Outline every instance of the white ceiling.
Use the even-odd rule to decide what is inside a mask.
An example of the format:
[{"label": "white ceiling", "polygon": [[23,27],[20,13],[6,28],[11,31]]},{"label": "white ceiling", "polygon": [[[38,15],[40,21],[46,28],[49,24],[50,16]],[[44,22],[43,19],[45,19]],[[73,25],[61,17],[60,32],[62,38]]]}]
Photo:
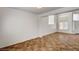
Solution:
[{"label": "white ceiling", "polygon": [[[40,14],[45,13],[49,11],[50,11],[62,8],[63,7],[45,7],[41,8],[31,7],[16,7],[16,9],[18,9],[31,12],[36,14]],[[14,6],[14,8],[15,8],[15,7]]]}]

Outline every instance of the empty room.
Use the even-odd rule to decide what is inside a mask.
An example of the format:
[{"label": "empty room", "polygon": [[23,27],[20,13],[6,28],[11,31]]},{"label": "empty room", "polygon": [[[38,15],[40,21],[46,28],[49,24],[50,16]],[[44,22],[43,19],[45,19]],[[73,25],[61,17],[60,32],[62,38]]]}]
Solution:
[{"label": "empty room", "polygon": [[79,51],[79,8],[77,7],[0,7],[0,51]]}]

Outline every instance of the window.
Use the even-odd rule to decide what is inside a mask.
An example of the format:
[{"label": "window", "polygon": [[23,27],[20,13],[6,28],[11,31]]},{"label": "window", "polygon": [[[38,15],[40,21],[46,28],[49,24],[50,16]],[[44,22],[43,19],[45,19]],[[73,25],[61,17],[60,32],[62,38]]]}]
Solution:
[{"label": "window", "polygon": [[60,22],[59,25],[59,29],[62,30],[67,30],[68,28],[68,22]]},{"label": "window", "polygon": [[79,14],[73,14],[73,21],[79,21]]},{"label": "window", "polygon": [[68,22],[64,22],[64,29],[67,30],[68,28]]},{"label": "window", "polygon": [[59,24],[59,29],[62,30],[63,28],[63,23],[61,21]]},{"label": "window", "polygon": [[48,24],[54,24],[54,15],[51,15],[47,18],[50,18],[48,20]]}]

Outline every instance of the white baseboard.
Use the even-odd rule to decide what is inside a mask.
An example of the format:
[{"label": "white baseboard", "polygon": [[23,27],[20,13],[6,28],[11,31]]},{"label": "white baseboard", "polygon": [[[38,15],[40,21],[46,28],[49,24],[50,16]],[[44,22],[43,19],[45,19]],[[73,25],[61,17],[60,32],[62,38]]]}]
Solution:
[{"label": "white baseboard", "polygon": [[42,37],[49,34],[54,33],[56,32],[50,32],[48,33],[40,34],[37,36]]}]

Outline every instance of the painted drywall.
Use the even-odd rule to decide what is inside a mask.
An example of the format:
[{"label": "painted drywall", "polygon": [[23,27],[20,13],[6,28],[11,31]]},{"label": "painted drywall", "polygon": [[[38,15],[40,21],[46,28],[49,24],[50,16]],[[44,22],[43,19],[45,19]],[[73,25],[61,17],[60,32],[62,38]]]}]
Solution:
[{"label": "painted drywall", "polygon": [[44,17],[40,17],[39,20],[39,36],[47,35],[47,34],[56,32],[57,31],[56,28],[56,16],[55,17],[55,22],[54,20],[55,23],[53,24],[48,24],[48,19],[49,21],[48,16]]},{"label": "painted drywall", "polygon": [[7,8],[0,8],[0,17],[1,15],[0,22],[0,48],[3,47],[7,46],[21,42],[28,40],[28,39],[36,37],[38,32],[37,31],[37,26],[38,28],[37,24],[37,20],[38,16],[29,12],[27,12],[15,9]]}]

